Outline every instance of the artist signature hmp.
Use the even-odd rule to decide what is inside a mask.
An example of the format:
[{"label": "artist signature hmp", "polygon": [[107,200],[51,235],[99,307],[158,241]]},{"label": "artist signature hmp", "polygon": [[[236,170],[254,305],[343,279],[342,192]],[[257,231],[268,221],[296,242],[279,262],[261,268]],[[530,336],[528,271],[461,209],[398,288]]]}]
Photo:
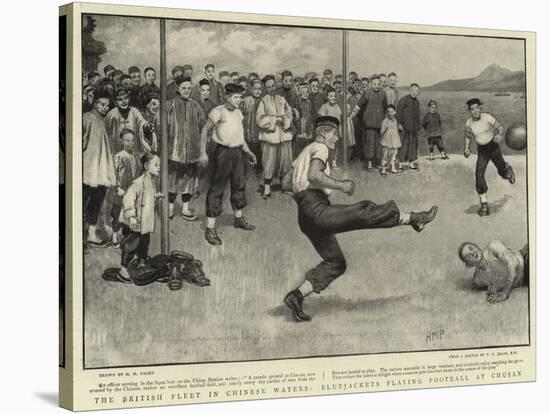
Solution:
[{"label": "artist signature hmp", "polygon": [[429,329],[426,334],[425,341],[427,343],[439,342],[442,341],[445,335],[445,330],[442,328],[439,328],[435,329]]}]

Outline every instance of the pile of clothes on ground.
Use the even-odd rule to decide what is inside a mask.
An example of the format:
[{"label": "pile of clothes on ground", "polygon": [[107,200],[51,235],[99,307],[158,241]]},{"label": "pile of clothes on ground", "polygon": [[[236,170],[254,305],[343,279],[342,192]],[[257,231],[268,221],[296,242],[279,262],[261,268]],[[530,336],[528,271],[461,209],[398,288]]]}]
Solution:
[{"label": "pile of clothes on ground", "polygon": [[162,254],[149,258],[143,263],[137,263],[129,266],[130,280],[121,276],[119,272],[121,268],[109,268],[104,271],[103,276],[103,280],[130,284],[134,284],[138,286],[143,286],[151,284],[155,282],[166,284],[170,290],[180,290],[185,282],[202,287],[210,285],[210,281],[205,275],[202,262],[194,258],[191,254],[182,251],[174,250],[170,255]]}]

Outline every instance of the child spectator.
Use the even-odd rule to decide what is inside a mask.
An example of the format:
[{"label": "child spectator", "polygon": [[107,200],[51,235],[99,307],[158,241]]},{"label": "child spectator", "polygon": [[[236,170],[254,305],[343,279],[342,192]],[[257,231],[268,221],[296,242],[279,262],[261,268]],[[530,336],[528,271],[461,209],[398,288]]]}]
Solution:
[{"label": "child spectator", "polygon": [[381,134],[382,138],[381,143],[383,148],[381,166],[381,175],[386,177],[386,168],[389,160],[391,168],[391,172],[395,174],[400,174],[400,171],[397,167],[397,152],[401,145],[397,121],[395,117],[396,113],[396,109],[395,106],[390,104],[387,108],[386,117],[383,121],[381,127]]},{"label": "child spectator", "polygon": [[126,283],[132,283],[133,279],[128,272],[128,268],[134,259],[138,259],[137,267],[142,266],[148,258],[148,251],[150,239],[150,234],[154,232],[155,222],[155,207],[156,199],[162,196],[156,192],[155,180],[160,172],[160,159],[156,154],[145,153],[141,160],[145,172],[130,185],[123,198],[123,206],[120,218],[123,239],[121,243],[121,268],[118,275],[120,281]]},{"label": "child spectator", "polygon": [[119,246],[119,232],[121,228],[120,221],[120,215],[122,208],[123,197],[134,180],[141,175],[142,166],[138,155],[134,152],[135,140],[134,132],[128,129],[124,129],[121,133],[120,138],[122,142],[122,150],[114,155],[114,163],[116,178],[116,185],[112,197],[111,213],[113,234],[112,237],[112,243],[115,248]]},{"label": "child spectator", "polygon": [[445,151],[443,144],[443,138],[442,140],[443,133],[441,117],[437,111],[437,102],[434,100],[430,100],[428,104],[429,112],[423,117],[422,125],[425,131],[429,146],[430,156],[430,161],[434,161],[434,147],[437,146],[442,159],[447,160],[449,159]]},{"label": "child spectator", "polygon": [[330,86],[327,90],[327,101],[319,108],[318,113],[319,116],[331,116],[337,118],[340,122],[341,120],[342,111],[337,102],[336,90]]}]

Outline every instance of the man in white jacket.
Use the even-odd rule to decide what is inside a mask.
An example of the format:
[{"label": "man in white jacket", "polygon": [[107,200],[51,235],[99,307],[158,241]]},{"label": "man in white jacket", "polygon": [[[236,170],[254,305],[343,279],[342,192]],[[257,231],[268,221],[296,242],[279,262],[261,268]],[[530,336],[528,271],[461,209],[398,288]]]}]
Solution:
[{"label": "man in white jacket", "polygon": [[292,111],[290,106],[284,97],[276,94],[276,87],[275,78],[271,75],[266,75],[263,80],[267,93],[260,102],[256,114],[256,119],[259,129],[259,140],[262,146],[262,157],[264,188],[263,198],[268,199],[271,195],[271,187],[272,179],[277,176],[282,182],[282,177],[291,169],[292,157],[292,134],[291,130],[292,120]]}]

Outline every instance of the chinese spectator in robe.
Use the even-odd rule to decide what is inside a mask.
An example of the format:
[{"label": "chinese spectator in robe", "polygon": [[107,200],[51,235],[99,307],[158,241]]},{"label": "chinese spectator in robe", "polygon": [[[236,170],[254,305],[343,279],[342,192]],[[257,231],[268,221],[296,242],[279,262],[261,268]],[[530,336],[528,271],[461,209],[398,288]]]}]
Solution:
[{"label": "chinese spectator in robe", "polygon": [[[200,95],[197,101],[201,107],[203,111],[206,118],[208,118],[209,113],[217,106],[210,100],[210,84],[207,79],[202,79],[199,83],[199,89]],[[211,151],[213,148],[213,144],[211,140],[212,136],[212,131],[210,131],[207,141],[206,148],[207,155],[211,155]],[[206,170],[201,165],[198,171],[197,181],[205,181],[203,180]],[[199,188],[197,188],[195,195],[199,195]]]},{"label": "chinese spectator in robe", "polygon": [[300,85],[304,82],[304,78],[298,76],[294,78],[293,87],[293,89],[295,93],[298,98],[298,102],[299,101],[301,93],[300,92]]},{"label": "chinese spectator in robe", "polygon": [[238,84],[239,80],[239,76],[240,77],[238,72],[235,71],[230,74],[231,82],[234,84]]},{"label": "chinese spectator in robe", "polygon": [[370,86],[370,81],[372,80],[367,77],[362,77],[361,80],[361,87],[364,93],[365,93],[369,90]]},{"label": "chinese spectator in robe", "polygon": [[171,69],[172,79],[168,80],[167,85],[167,98],[168,100],[173,99],[176,97],[177,87],[175,80],[180,77],[183,76],[183,67],[178,65]]},{"label": "chinese spectator in robe", "polygon": [[197,101],[201,107],[206,117],[207,117],[211,110],[216,106],[210,99],[210,84],[207,79],[202,79],[199,83],[199,93],[200,93],[198,101]]},{"label": "chinese spectator in robe", "polygon": [[386,95],[386,100],[388,105],[397,106],[398,100],[398,92],[396,88],[397,82],[397,75],[392,71],[388,76],[387,82],[387,86],[383,89]]},{"label": "chinese spectator in robe", "polygon": [[139,96],[141,87],[141,73],[140,69],[136,66],[132,66],[128,68],[128,73],[131,79],[131,87],[128,91],[129,95],[129,105],[138,108],[142,107],[139,98],[140,100]]},{"label": "chinese spectator in robe", "polygon": [[104,120],[109,108],[109,96],[103,93],[95,95],[92,111],[83,114],[83,132],[82,136],[83,142],[83,185],[84,207],[84,220],[88,227],[87,232],[86,242],[90,244],[103,244],[106,242],[97,236],[96,229],[100,213],[108,188],[116,185],[116,179],[113,158],[113,154],[106,129]]},{"label": "chinese spectator in robe", "polygon": [[113,72],[113,81],[115,86],[115,90],[119,89],[121,86],[121,79],[124,74],[121,70],[117,69]]},{"label": "chinese spectator in robe", "polygon": [[385,93],[380,88],[380,80],[377,74],[371,77],[371,88],[365,92],[359,101],[356,110],[359,110],[364,104],[365,107],[363,115],[363,126],[364,130],[363,139],[363,145],[366,161],[367,159],[367,171],[372,171],[374,163],[379,163],[382,157],[382,151],[380,130],[383,119],[384,121],[387,106]]},{"label": "chinese spectator in robe", "polygon": [[120,240],[119,231],[121,230],[120,219],[119,221],[122,208],[122,200],[133,181],[141,175],[142,167],[140,157],[134,152],[135,142],[135,136],[134,132],[128,129],[124,129],[121,133],[120,140],[122,143],[122,149],[114,155],[114,162],[116,178],[116,185],[111,193],[111,199],[112,203],[111,208],[112,227],[113,231],[112,238],[112,246],[119,247]]},{"label": "chinese spectator in robe", "polygon": [[191,65],[187,64],[183,65],[183,76],[188,78],[193,79],[193,68]]},{"label": "chinese spectator in robe", "polygon": [[[205,65],[203,80],[204,78],[209,82],[210,86],[210,96],[209,98],[215,106],[221,105],[225,102],[225,98],[224,85],[220,82],[215,79],[215,67],[212,63]],[[200,96],[199,85],[197,82],[194,87],[191,95],[192,99],[198,100]]]},{"label": "chinese spectator in robe", "polygon": [[[122,141],[120,140],[121,132],[125,129],[131,130],[134,134],[136,138],[142,135],[142,128],[148,124],[138,109],[133,107],[129,106],[129,99],[128,92],[124,89],[119,89],[116,94],[116,107],[109,111],[105,119],[105,125],[110,141],[111,148],[114,153],[118,153],[122,148]],[[152,150],[149,145],[140,139],[136,139],[134,151],[140,156],[147,152],[151,152]]]},{"label": "chinese spectator in robe", "polygon": [[144,118],[147,123],[141,130],[141,136],[138,138],[146,145],[148,145],[153,153],[158,153],[160,148],[159,147],[160,142],[158,139],[157,134],[160,129],[160,118],[159,114],[160,106],[160,99],[158,95],[154,93],[148,95],[145,101],[145,108],[142,113]]},{"label": "chinese spectator in robe", "polygon": [[300,118],[297,123],[297,130],[296,139],[294,145],[294,158],[299,155],[305,146],[309,144],[313,137],[313,122],[316,117],[316,113],[314,113],[312,104],[309,98],[309,84],[306,82],[302,82],[299,86],[300,95],[298,103],[299,105]]},{"label": "chinese spectator in robe", "polygon": [[245,76],[241,76],[239,79],[238,84],[244,89],[243,98],[248,95],[249,91],[249,82],[247,77]]},{"label": "chinese spectator in robe", "polygon": [[96,91],[96,89],[92,86],[90,85],[86,85],[83,90],[83,94],[82,111],[83,113],[91,111],[93,108],[94,98]]},{"label": "chinese spectator in robe", "polygon": [[276,93],[281,96],[284,97],[287,102],[291,108],[292,111],[293,121],[291,129],[292,134],[295,135],[296,125],[300,117],[299,108],[299,97],[297,96],[293,87],[293,76],[291,72],[287,70],[282,72],[281,77],[282,82],[281,87],[278,88]]},{"label": "chinese spectator in robe", "polygon": [[129,92],[130,89],[132,84],[131,83],[131,79],[129,75],[123,74],[120,78],[120,88],[122,88]]},{"label": "chinese spectator in robe", "polygon": [[309,98],[312,104],[314,114],[317,114],[320,108],[325,102],[325,98],[324,93],[319,91],[319,81],[315,76],[309,80],[310,89]]},{"label": "chinese spectator in robe", "polygon": [[323,73],[323,77],[327,78],[328,80],[328,84],[331,85],[332,85],[332,70],[328,69],[325,69]]},{"label": "chinese spectator in robe", "polygon": [[178,87],[177,96],[169,102],[168,123],[168,150],[169,158],[168,163],[169,185],[169,217],[174,218],[175,202],[178,194],[181,195],[182,205],[181,216],[186,220],[194,222],[197,218],[190,208],[190,203],[198,188],[199,162],[206,164],[206,140],[201,140],[201,131],[206,121],[206,117],[199,103],[190,98],[192,89],[191,78],[182,77],[175,80]]},{"label": "chinese spectator in robe", "polygon": [[387,79],[386,74],[382,73],[379,74],[380,80],[380,87],[383,91],[387,86]]},{"label": "chinese spectator in robe", "polygon": [[263,82],[258,79],[253,79],[251,82],[251,93],[243,99],[241,106],[241,110],[243,114],[243,124],[245,141],[251,151],[256,157],[256,173],[261,174],[262,167],[261,162],[261,145],[259,139],[259,128],[256,122],[256,114],[261,98],[263,90]]},{"label": "chinese spectator in robe", "polygon": [[325,76],[323,76],[321,80],[321,89],[324,95],[326,95],[328,89],[332,87],[331,86],[329,78]]},{"label": "chinese spectator in robe", "polygon": [[144,71],[145,80],[145,84],[141,87],[140,92],[140,108],[143,108],[145,104],[145,100],[148,95],[152,93],[156,93],[156,94],[160,95],[160,88],[155,84],[156,76],[156,71],[151,67],[147,67]]},{"label": "chinese spectator in robe", "polygon": [[292,156],[292,134],[291,130],[292,122],[292,112],[291,108],[284,97],[276,94],[276,85],[274,76],[266,75],[263,80],[267,93],[262,99],[259,104],[256,116],[256,121],[260,130],[259,139],[262,144],[262,160],[264,185],[263,198],[267,199],[271,197],[271,184],[274,177],[281,180],[291,168]]},{"label": "chinese spectator in robe", "polygon": [[364,93],[361,80],[354,72],[351,72],[350,77],[351,79],[353,73],[355,77],[353,81],[350,93],[350,104],[352,109],[354,109],[353,126],[355,141],[354,149],[351,155],[351,158],[356,158],[360,160],[364,160],[363,135],[363,117],[365,106],[359,107],[358,103],[362,97]]},{"label": "chinese spectator in robe", "polygon": [[101,80],[113,80],[113,76],[116,69],[115,68],[115,67],[109,64],[104,67],[104,78]]},{"label": "chinese spectator in robe", "polygon": [[89,73],[87,76],[87,85],[96,88],[98,85],[100,81],[100,77],[99,73],[94,71],[94,72]]},{"label": "chinese spectator in robe", "polygon": [[408,163],[410,171],[418,171],[417,157],[418,141],[418,131],[421,127],[419,102],[417,98],[419,91],[419,85],[413,82],[410,86],[409,94],[399,100],[397,108],[397,120],[401,127],[402,131],[402,146],[399,151],[399,159],[402,166]]},{"label": "chinese spectator in robe", "polygon": [[222,85],[224,87],[229,83],[231,82],[231,77],[230,77],[228,72],[226,71],[220,71],[219,74],[219,81]]},{"label": "chinese spectator in robe", "polygon": [[104,80],[100,85],[98,91],[99,94],[106,95],[109,97],[109,110],[115,107],[115,91],[114,82],[111,80]]}]

